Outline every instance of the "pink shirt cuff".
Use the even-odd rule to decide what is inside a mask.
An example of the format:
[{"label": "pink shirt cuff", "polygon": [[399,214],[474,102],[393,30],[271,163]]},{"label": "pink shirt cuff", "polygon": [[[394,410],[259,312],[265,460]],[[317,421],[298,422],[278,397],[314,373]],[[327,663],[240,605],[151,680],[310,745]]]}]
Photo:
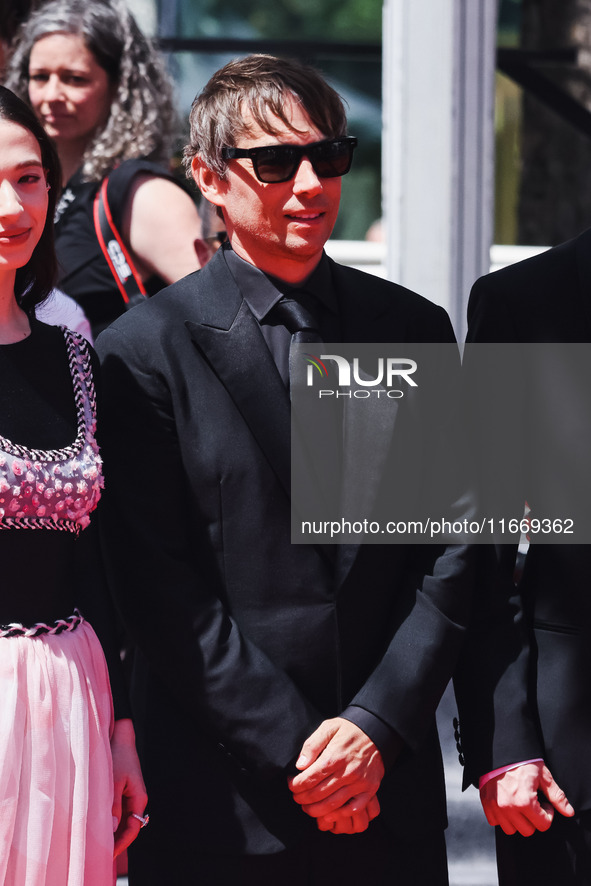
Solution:
[{"label": "pink shirt cuff", "polygon": [[492,779],[508,771],[530,763],[539,762],[543,762],[543,758],[536,758],[527,760],[504,766],[482,775],[479,780],[479,790],[483,788],[486,783]]}]

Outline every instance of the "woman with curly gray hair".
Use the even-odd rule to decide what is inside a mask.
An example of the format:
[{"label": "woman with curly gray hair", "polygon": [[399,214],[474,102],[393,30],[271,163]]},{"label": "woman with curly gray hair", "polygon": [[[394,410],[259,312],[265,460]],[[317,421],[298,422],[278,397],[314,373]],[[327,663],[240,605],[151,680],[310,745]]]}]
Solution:
[{"label": "woman with curly gray hair", "polygon": [[148,295],[201,266],[201,225],[194,202],[162,165],[171,155],[175,119],[172,88],[161,57],[141,31],[122,0],[47,0],[29,16],[20,29],[9,63],[6,85],[28,101],[56,145],[62,166],[64,190],[56,211],[56,244],[61,271],[59,286],[83,307],[96,334],[129,306],[125,291],[118,283],[113,266],[99,242],[95,220],[95,196],[108,175],[108,205],[121,237],[122,254],[135,269]]}]

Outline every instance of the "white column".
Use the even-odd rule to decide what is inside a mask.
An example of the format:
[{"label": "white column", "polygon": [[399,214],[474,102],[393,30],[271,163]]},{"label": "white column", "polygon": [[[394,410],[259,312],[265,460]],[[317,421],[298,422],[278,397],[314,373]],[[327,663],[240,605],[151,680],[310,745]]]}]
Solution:
[{"label": "white column", "polygon": [[465,333],[465,306],[472,282],[488,270],[493,228],[494,124],[494,85],[497,0],[384,0],[384,86],[383,189],[387,276],[444,306],[450,314],[459,338]]}]

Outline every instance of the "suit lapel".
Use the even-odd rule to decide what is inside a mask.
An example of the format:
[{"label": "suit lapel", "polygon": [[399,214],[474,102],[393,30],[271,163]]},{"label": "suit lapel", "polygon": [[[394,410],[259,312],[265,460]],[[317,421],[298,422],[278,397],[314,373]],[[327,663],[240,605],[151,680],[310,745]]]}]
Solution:
[{"label": "suit lapel", "polygon": [[403,311],[396,312],[395,327],[392,322],[393,308],[396,304],[391,288],[393,284],[389,282],[387,296],[383,288],[386,282],[376,277],[374,288],[372,276],[360,274],[329,259],[334,287],[337,294],[342,328],[342,338],[343,342],[378,343],[382,341],[386,329],[389,341],[403,342],[408,341],[408,319]]},{"label": "suit lapel", "polygon": [[[343,458],[342,511],[344,519],[354,521],[371,515],[387,464],[399,405],[396,400],[370,397],[366,399],[344,398],[343,421],[344,449]],[[335,290],[338,294],[344,342],[379,343],[386,327],[391,335],[392,324],[383,325],[384,316],[391,311],[392,304],[377,296],[366,284],[362,293],[355,285],[355,277],[341,266],[331,262]],[[362,542],[340,544],[337,560],[337,584],[342,585],[357,556]],[[406,336],[406,320],[401,316],[395,340],[403,342]]]},{"label": "suit lapel", "polygon": [[200,272],[203,291],[192,320],[186,320],[186,326],[196,346],[211,366],[230,395],[288,496],[290,495],[290,418],[289,397],[265,342],[258,324],[244,301],[221,255],[217,256]]},{"label": "suit lapel", "polygon": [[[373,397],[365,399],[347,399],[344,404],[344,428],[343,487],[342,502],[344,519],[359,519],[360,515],[370,515],[387,465],[398,408],[397,400]],[[354,478],[354,482],[347,482],[348,478]],[[386,391],[380,385],[379,390]]]},{"label": "suit lapel", "polygon": [[[397,400],[370,397],[366,399],[346,399],[344,406],[344,441],[342,507],[342,519],[353,522],[370,516],[386,470],[398,408]],[[361,542],[341,544],[337,563],[337,578],[339,585],[344,581],[359,551]]]}]

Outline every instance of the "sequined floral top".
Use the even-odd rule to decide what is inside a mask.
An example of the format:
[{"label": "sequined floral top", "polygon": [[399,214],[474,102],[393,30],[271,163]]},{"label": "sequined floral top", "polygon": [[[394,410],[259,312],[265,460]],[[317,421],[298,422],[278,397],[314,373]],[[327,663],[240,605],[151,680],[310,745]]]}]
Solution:
[{"label": "sequined floral top", "polygon": [[97,505],[103,484],[101,459],[95,438],[96,422],[96,402],[90,355],[86,339],[62,327],[68,353],[68,360],[76,405],[77,431],[75,441],[66,448],[47,450],[29,448],[0,436],[0,529],[45,529],[62,530],[76,534],[88,525],[91,513]]}]

